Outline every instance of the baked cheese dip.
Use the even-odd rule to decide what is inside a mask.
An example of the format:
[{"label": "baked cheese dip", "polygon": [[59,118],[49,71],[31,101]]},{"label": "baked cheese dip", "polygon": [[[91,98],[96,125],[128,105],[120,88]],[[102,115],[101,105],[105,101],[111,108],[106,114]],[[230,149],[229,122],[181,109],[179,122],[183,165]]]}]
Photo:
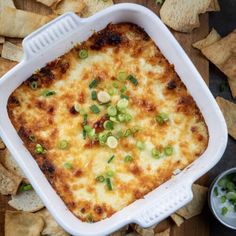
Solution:
[{"label": "baked cheese dip", "polygon": [[155,44],[143,30],[134,24],[126,23],[110,24],[103,30],[94,34],[85,42],[81,43],[59,58],[37,71],[17,88],[11,95],[8,101],[8,114],[14,126],[24,143],[53,187],[63,200],[69,209],[82,221],[95,222],[106,218],[153,190],[170,178],[175,170],[185,168],[202,154],[208,145],[208,130],[203,118],[196,104],[170,63],[165,58]]}]

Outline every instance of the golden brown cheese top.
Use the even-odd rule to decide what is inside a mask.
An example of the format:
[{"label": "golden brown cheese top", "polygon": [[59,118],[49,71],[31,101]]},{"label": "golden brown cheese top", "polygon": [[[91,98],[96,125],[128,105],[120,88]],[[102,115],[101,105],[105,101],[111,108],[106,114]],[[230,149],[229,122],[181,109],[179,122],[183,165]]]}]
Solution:
[{"label": "golden brown cheese top", "polygon": [[144,31],[135,25],[127,23],[109,25],[104,29],[56,60],[50,63],[35,73],[13,92],[8,101],[8,111],[11,121],[30,152],[54,188],[71,211],[79,218],[84,221],[98,221],[110,216],[157,187],[170,178],[174,170],[185,168],[202,154],[208,145],[208,131],[203,118],[195,102],[176,73],[173,66],[169,64],[155,44]]}]

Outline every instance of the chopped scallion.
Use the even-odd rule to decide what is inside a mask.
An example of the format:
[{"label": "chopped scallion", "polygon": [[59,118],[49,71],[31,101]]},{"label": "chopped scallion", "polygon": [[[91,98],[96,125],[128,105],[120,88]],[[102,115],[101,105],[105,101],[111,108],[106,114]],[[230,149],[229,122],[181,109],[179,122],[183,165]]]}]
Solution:
[{"label": "chopped scallion", "polygon": [[125,114],[119,114],[118,117],[117,117],[120,122],[124,122],[125,120]]},{"label": "chopped scallion", "polygon": [[108,190],[112,191],[113,189],[112,183],[110,178],[106,178],[106,183]]},{"label": "chopped scallion", "polygon": [[113,128],[113,122],[109,120],[108,120],[104,122],[103,127],[107,130],[112,130]]},{"label": "chopped scallion", "polygon": [[32,81],[30,84],[30,86],[32,90],[36,90],[38,88],[38,84],[37,81]]},{"label": "chopped scallion", "polygon": [[117,147],[118,143],[118,140],[113,136],[109,136],[107,139],[107,143],[108,147],[112,148],[112,149]]},{"label": "chopped scallion", "polygon": [[226,196],[221,196],[220,201],[221,199],[221,203],[225,203],[227,199]]},{"label": "chopped scallion", "polygon": [[106,133],[99,133],[98,136],[98,140],[100,144],[104,145],[106,143],[107,139],[107,137],[108,137]]},{"label": "chopped scallion", "polygon": [[104,176],[101,175],[96,177],[96,181],[101,182],[101,183],[105,181],[105,180]]},{"label": "chopped scallion", "polygon": [[113,86],[114,88],[118,88],[119,86],[117,82],[113,82]]},{"label": "chopped scallion", "polygon": [[224,216],[227,214],[228,210],[228,208],[227,207],[223,207],[221,210],[221,214]]},{"label": "chopped scallion", "polygon": [[104,91],[99,91],[97,97],[99,102],[105,104],[103,103],[108,103],[111,99],[110,95],[106,92]]},{"label": "chopped scallion", "polygon": [[20,186],[18,191],[21,192],[32,190],[33,188],[31,184],[25,184]]},{"label": "chopped scallion", "polygon": [[34,135],[30,135],[29,137],[30,141],[34,142],[36,138],[35,137]]},{"label": "chopped scallion", "polygon": [[45,97],[48,97],[56,94],[56,92],[52,90],[44,90],[41,95]]},{"label": "chopped scallion", "polygon": [[68,148],[68,141],[66,140],[61,140],[59,143],[58,147],[60,148],[58,149],[64,150]]},{"label": "chopped scallion", "polygon": [[117,104],[117,106],[118,110],[122,110],[128,107],[128,100],[124,98],[123,98],[119,100]]},{"label": "chopped scallion", "polygon": [[115,155],[112,155],[107,162],[107,163],[111,163],[112,161],[115,157]]},{"label": "chopped scallion", "polygon": [[173,147],[172,146],[168,146],[164,148],[164,152],[166,156],[171,156],[173,153]]},{"label": "chopped scallion", "polygon": [[214,195],[217,196],[219,195],[218,190],[218,188],[216,186],[214,189]]},{"label": "chopped scallion", "polygon": [[92,91],[91,94],[91,96],[92,100],[96,100],[97,98],[97,92],[96,91]]},{"label": "chopped scallion", "polygon": [[67,169],[72,169],[73,167],[71,162],[67,162],[65,163],[64,164],[64,168]]},{"label": "chopped scallion", "polygon": [[122,81],[124,81],[125,80],[127,76],[126,77],[126,72],[125,71],[121,71],[121,73],[120,71],[117,77],[117,80]]},{"label": "chopped scallion", "polygon": [[142,141],[137,141],[136,145],[139,150],[144,150],[145,148],[145,143],[141,142]]},{"label": "chopped scallion", "polygon": [[125,93],[127,90],[127,88],[124,84],[121,88],[121,93]]},{"label": "chopped scallion", "polygon": [[86,114],[84,114],[83,119],[83,124],[84,126],[87,125],[87,119],[88,115]]},{"label": "chopped scallion", "polygon": [[112,106],[109,106],[107,110],[109,116],[113,116],[113,117],[117,115],[117,111],[116,107]]},{"label": "chopped scallion", "polygon": [[113,177],[114,176],[114,172],[111,170],[110,170],[106,172],[106,176],[109,177]]},{"label": "chopped scallion", "polygon": [[88,50],[84,49],[81,49],[79,52],[79,57],[82,59],[84,59],[88,57]]},{"label": "chopped scallion", "polygon": [[131,129],[127,129],[124,134],[124,137],[128,137],[128,136],[132,135],[132,133]]},{"label": "chopped scallion", "polygon": [[122,94],[121,93],[120,97],[128,100],[129,99],[128,95]]},{"label": "chopped scallion", "polygon": [[125,116],[125,122],[128,122],[132,120],[132,116],[128,113],[124,114]]},{"label": "chopped scallion", "polygon": [[89,85],[90,90],[91,89],[94,88],[98,85],[99,81],[98,79],[94,79]]},{"label": "chopped scallion", "polygon": [[35,152],[38,154],[44,154],[45,152],[45,151],[44,147],[40,144],[36,144],[35,148]]},{"label": "chopped scallion", "polygon": [[91,107],[90,105],[90,110],[95,114],[101,113],[100,112],[100,110],[98,106],[94,105],[92,105]]},{"label": "chopped scallion", "polygon": [[153,148],[151,152],[152,152],[152,157],[156,159],[159,159],[161,154],[159,150],[157,148]]},{"label": "chopped scallion", "polygon": [[133,160],[132,156],[130,155],[126,155],[124,159],[125,162],[132,162]]},{"label": "chopped scallion", "polygon": [[157,121],[159,125],[161,125],[167,122],[168,120],[169,122],[169,117],[167,113],[160,113],[160,114],[156,116],[156,121]]},{"label": "chopped scallion", "polygon": [[138,81],[137,80],[133,75],[129,75],[127,78],[127,80],[128,80],[133,84],[136,86],[138,85]]}]

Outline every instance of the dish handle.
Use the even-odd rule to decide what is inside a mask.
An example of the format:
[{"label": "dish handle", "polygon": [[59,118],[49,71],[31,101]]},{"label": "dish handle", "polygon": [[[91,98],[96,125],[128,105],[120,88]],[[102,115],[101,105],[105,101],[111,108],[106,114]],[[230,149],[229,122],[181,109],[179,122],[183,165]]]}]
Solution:
[{"label": "dish handle", "polygon": [[[145,206],[145,210],[141,210],[141,211],[134,219],[134,223],[135,223],[145,228],[150,227],[155,224],[160,222],[167,217],[172,214],[177,210],[185,205],[192,200],[193,196],[193,194],[191,188],[192,183],[188,183],[184,182],[185,183],[177,184],[174,188],[170,188],[169,191],[164,190],[168,192],[162,196],[161,197],[161,198],[157,200],[158,196],[154,198],[156,198],[154,201],[150,202],[150,199],[147,201],[151,203],[147,206]],[[152,198],[153,200],[153,196],[149,196]]]},{"label": "dish handle", "polygon": [[26,61],[27,60],[32,59],[32,58],[37,56],[42,53],[45,52],[59,41],[63,40],[64,38],[68,37],[68,34],[74,33],[77,29],[79,24],[81,23],[82,19],[74,13],[70,12],[68,12],[57,18],[48,23],[29,35],[24,39],[22,43]]}]

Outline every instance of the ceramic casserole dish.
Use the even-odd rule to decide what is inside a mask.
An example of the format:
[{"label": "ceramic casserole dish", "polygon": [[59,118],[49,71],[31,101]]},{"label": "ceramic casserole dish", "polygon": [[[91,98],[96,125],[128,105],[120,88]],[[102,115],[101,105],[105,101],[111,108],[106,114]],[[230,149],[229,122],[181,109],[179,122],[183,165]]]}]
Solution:
[{"label": "ceramic casserole dish", "polygon": [[[212,168],[220,159],[225,149],[227,141],[227,129],[224,119],[216,102],[202,78],[188,57],[168,29],[154,13],[144,7],[133,4],[119,4],[102,11],[93,16],[83,20],[73,13],[67,13],[49,23],[27,37],[23,40],[24,58],[20,63],[1,78],[0,83],[0,135],[8,148],[24,172],[34,188],[48,209],[63,228],[73,235],[91,236],[106,235],[118,229],[123,226],[132,222],[136,223],[143,227],[148,227],[159,222],[187,203],[192,199],[192,195],[191,186],[193,182]],[[194,162],[180,173],[169,180],[148,194],[143,198],[138,200],[106,219],[92,224],[81,221],[72,214],[51,186],[33,158],[24,145],[13,126],[9,118],[7,111],[7,104],[10,94],[25,80],[36,70],[65,53],[78,43],[87,40],[94,32],[105,28],[110,22],[114,23],[123,22],[131,22],[143,28],[153,40],[170,63],[174,64],[176,71],[187,88],[189,92],[196,102],[203,116],[208,127],[209,135],[209,141],[208,146],[204,153]]]}]

